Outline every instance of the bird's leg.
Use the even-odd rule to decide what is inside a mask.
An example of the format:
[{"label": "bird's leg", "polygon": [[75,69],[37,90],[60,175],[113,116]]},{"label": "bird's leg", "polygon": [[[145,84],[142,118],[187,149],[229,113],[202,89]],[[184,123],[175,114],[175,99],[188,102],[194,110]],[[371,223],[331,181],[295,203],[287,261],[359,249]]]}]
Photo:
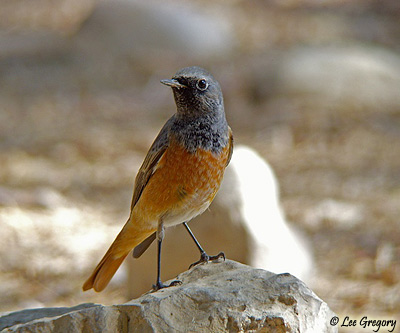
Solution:
[{"label": "bird's leg", "polygon": [[195,237],[193,233],[187,224],[187,222],[183,222],[183,224],[193,240],[198,248],[200,252],[200,258],[197,262],[193,263],[189,266],[189,269],[201,263],[207,262],[221,258],[225,259],[225,255],[222,251],[217,255],[213,256],[209,256],[204,250],[201,246],[200,244]]},{"label": "bird's leg", "polygon": [[161,280],[161,250],[163,238],[164,238],[165,230],[164,226],[162,222],[160,222],[158,227],[157,234],[158,247],[157,264],[157,276],[156,283],[157,284],[153,285],[153,290],[157,291],[157,290],[168,287],[172,286],[176,286],[182,282],[177,280],[171,282],[169,285],[167,285],[163,284]]},{"label": "bird's leg", "polygon": [[160,223],[157,232],[158,251],[157,254],[157,275],[156,284],[152,286],[154,290],[157,290],[165,287],[165,286],[161,281],[161,276],[160,278],[161,272],[161,253],[162,243],[164,236],[164,228],[163,223]]}]

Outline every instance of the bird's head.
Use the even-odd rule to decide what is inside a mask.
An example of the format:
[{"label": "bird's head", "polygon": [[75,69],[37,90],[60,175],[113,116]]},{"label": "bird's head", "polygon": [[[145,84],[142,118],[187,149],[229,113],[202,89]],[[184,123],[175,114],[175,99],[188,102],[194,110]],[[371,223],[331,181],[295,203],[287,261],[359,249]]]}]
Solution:
[{"label": "bird's head", "polygon": [[162,83],[171,87],[173,91],[175,100],[177,107],[178,114],[185,114],[186,116],[195,115],[207,114],[207,113],[223,111],[223,101],[222,92],[219,84],[211,74],[202,68],[196,66],[192,67],[187,67],[180,70],[174,75],[172,79],[166,80],[161,80]]}]

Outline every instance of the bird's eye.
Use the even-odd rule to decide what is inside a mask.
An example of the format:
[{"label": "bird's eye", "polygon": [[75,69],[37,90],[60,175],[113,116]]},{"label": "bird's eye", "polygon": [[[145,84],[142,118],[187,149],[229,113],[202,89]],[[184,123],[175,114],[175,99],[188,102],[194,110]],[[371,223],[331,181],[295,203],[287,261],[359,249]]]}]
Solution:
[{"label": "bird's eye", "polygon": [[206,80],[204,79],[200,79],[199,81],[198,79],[196,86],[199,90],[203,91],[207,89],[208,88],[208,84]]}]

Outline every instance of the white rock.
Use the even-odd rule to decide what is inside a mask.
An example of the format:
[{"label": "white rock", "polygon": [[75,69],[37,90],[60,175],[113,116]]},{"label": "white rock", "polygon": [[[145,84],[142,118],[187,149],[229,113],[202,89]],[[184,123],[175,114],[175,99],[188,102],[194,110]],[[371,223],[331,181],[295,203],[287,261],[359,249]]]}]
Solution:
[{"label": "white rock", "polygon": [[[37,311],[32,321],[32,316],[22,316],[19,312],[0,317],[0,327],[5,328],[4,332],[66,332],[70,331],[79,332],[188,332],[213,332],[232,331],[239,332],[264,330],[270,332],[337,332],[337,328],[329,324],[334,314],[325,303],[319,298],[302,282],[289,274],[276,275],[267,271],[256,269],[228,260],[222,263],[212,263],[199,265],[177,277],[183,282],[178,287],[172,287],[148,294],[122,305],[107,306],[84,304],[78,307],[90,307],[82,309],[71,308],[70,311],[63,309],[60,316],[55,309],[42,309],[42,318]],[[20,323],[13,326],[7,326],[16,322]],[[14,320],[14,316],[18,316],[19,320]]]}]

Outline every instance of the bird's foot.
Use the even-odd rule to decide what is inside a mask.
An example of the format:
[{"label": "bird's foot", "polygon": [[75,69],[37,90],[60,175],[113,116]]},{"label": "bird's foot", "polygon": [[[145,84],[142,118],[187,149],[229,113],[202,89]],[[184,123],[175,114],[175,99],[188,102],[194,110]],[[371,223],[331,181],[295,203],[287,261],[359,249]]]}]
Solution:
[{"label": "bird's foot", "polygon": [[200,259],[196,262],[191,264],[189,267],[189,269],[190,269],[195,266],[202,263],[207,263],[210,261],[217,260],[221,258],[225,261],[226,258],[224,252],[220,252],[220,253],[214,256],[209,256],[207,253],[203,252],[202,251]]},{"label": "bird's foot", "polygon": [[178,280],[174,280],[169,284],[165,284],[158,280],[156,284],[152,286],[153,290],[154,291],[158,291],[158,290],[174,286],[178,286],[178,285],[182,284],[182,281]]}]

